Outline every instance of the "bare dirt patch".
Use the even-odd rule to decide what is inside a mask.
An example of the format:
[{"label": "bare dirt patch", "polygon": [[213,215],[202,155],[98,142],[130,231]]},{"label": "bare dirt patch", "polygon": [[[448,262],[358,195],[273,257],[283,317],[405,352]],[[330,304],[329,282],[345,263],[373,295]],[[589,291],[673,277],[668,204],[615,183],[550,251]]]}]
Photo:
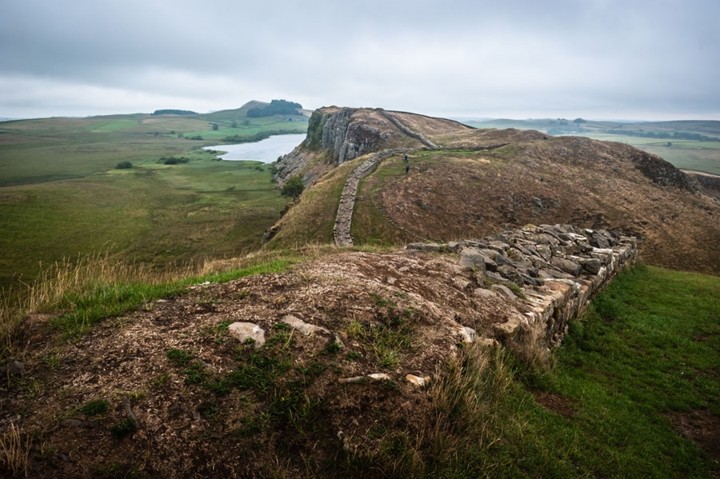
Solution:
[{"label": "bare dirt patch", "polygon": [[[393,254],[341,253],[306,263],[285,274],[258,275],[223,284],[198,285],[185,295],[150,303],[138,311],[104,321],[84,337],[69,341],[59,339],[38,318],[31,335],[34,346],[24,356],[25,376],[0,387],[0,425],[5,431],[12,423],[33,439],[30,457],[30,477],[215,477],[288,475],[293,477],[326,475],[336,465],[385,451],[394,444],[409,444],[426,431],[430,401],[428,390],[410,383],[408,375],[431,380],[462,344],[461,325],[475,329],[481,335],[492,335],[492,324],[506,321],[514,307],[498,296],[479,297],[472,294],[476,281],[471,273],[461,271],[454,256],[402,252]],[[230,335],[227,326],[235,321],[252,322],[265,330],[265,347],[243,343]],[[282,321],[289,314],[329,331],[306,336]]]},{"label": "bare dirt patch", "polygon": [[532,393],[536,401],[537,402],[547,409],[551,411],[567,418],[570,418],[574,416],[576,411],[574,401],[571,399],[561,395],[543,391],[533,391]]},{"label": "bare dirt patch", "polygon": [[667,415],[670,421],[676,431],[685,437],[693,441],[713,459],[720,462],[720,418],[705,410],[695,410],[688,412],[675,412]]}]

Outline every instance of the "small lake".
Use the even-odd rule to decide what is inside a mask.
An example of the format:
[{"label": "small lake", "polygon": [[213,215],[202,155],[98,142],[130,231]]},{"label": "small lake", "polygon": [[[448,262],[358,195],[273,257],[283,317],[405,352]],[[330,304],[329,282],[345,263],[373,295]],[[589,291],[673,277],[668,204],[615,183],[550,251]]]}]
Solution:
[{"label": "small lake", "polygon": [[248,143],[210,146],[203,148],[207,150],[213,150],[221,152],[218,155],[221,159],[231,161],[261,161],[265,163],[270,163],[276,161],[278,157],[289,153],[306,138],[306,134],[288,134],[284,135],[274,135],[258,142]]}]

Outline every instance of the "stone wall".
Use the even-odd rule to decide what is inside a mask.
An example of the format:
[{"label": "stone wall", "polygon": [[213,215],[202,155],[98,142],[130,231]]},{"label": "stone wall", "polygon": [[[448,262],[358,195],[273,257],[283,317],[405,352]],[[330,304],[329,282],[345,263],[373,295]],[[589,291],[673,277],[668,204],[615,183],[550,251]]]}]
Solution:
[{"label": "stone wall", "polygon": [[548,347],[558,346],[567,331],[569,322],[579,316],[597,292],[625,268],[634,264],[637,257],[636,238],[602,230],[581,229],[570,225],[530,225],[521,229],[509,231],[480,240],[467,240],[442,244],[414,243],[407,245],[408,249],[426,251],[450,251],[458,253],[461,267],[472,270],[482,279],[488,288],[514,301],[521,314],[509,321],[495,326],[496,339],[506,343],[526,343],[529,338],[541,338]]}]

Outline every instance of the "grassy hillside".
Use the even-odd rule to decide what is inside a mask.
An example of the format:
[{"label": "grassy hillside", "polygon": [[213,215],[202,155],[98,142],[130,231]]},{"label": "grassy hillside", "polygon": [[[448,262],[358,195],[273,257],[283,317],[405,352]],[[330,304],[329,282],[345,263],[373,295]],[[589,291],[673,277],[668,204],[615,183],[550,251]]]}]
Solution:
[{"label": "grassy hillside", "polygon": [[640,267],[623,275],[596,299],[587,314],[573,325],[569,335],[556,354],[555,363],[548,371],[515,368],[496,411],[487,411],[489,426],[485,431],[462,431],[465,435],[457,451],[438,466],[437,471],[446,477],[713,477],[720,473],[720,380],[717,367],[720,359],[720,278],[647,267]]},{"label": "grassy hillside", "polygon": [[[223,281],[265,271],[277,274],[182,291],[200,278],[142,289],[132,285],[72,291],[57,306],[69,311],[49,322],[34,322],[28,331],[42,346],[23,352],[30,374],[7,383],[7,393],[0,402],[7,411],[23,406],[22,430],[11,423],[1,436],[17,459],[12,465],[17,474],[52,478],[53,471],[73,475],[81,465],[99,476],[152,477],[160,471],[188,474],[192,471],[242,471],[276,477],[682,477],[711,478],[720,472],[717,447],[720,412],[720,322],[720,278],[645,267],[624,274],[594,301],[588,313],[575,323],[552,363],[528,365],[501,350],[467,347],[437,368],[430,388],[418,390],[390,381],[336,386],[338,373],[373,360],[389,371],[401,358],[420,353],[412,324],[423,312],[401,308],[406,296],[385,297],[359,290],[346,299],[358,309],[327,310],[304,299],[303,307],[350,325],[341,331],[346,347],[325,338],[296,336],[283,322],[274,325],[263,349],[237,344],[227,337],[228,314],[237,310],[277,316],[276,310],[263,312],[261,305],[287,301],[296,289],[317,287],[312,280],[323,267],[302,265],[285,274],[289,262],[277,259],[208,280]],[[361,447],[347,451],[337,439],[337,425],[354,419],[367,425],[367,435],[352,438]],[[101,318],[160,295],[171,299],[96,325]],[[375,328],[336,315],[352,310],[354,317],[364,311],[389,325]],[[363,263],[363,273],[371,277],[386,274],[387,264]],[[167,435],[192,443],[182,456],[189,461],[177,463],[177,439],[168,442]],[[61,340],[47,324],[66,332],[87,332],[80,338]],[[343,259],[319,258],[334,270],[351,258],[346,253]],[[170,415],[156,437],[155,414]],[[100,374],[98,381],[68,384],[86,375]],[[73,463],[57,459],[62,451],[72,451]],[[253,451],[251,464],[237,451]],[[102,296],[125,298],[117,304]],[[337,301],[330,290],[326,301]]]},{"label": "grassy hillside", "polygon": [[678,168],[698,170],[720,175],[720,121],[679,121],[657,122],[634,122],[628,123],[604,121],[587,121],[576,123],[572,120],[555,119],[519,120],[499,120],[468,121],[467,124],[480,128],[506,128],[533,129],[555,135],[570,135],[583,136],[601,140],[622,142],[662,157]]},{"label": "grassy hillside", "polygon": [[[278,132],[305,132],[307,120],[299,115],[291,121],[284,117],[246,118],[244,108],[205,115],[115,115],[79,119],[59,118],[5,122],[0,125],[0,228],[4,233],[0,238],[0,289],[22,280],[29,281],[43,268],[55,261],[105,251],[122,253],[128,258],[150,263],[159,269],[208,257],[234,256],[259,247],[264,230],[275,222],[286,203],[272,184],[269,167],[256,162],[233,162],[213,161],[215,156],[201,149],[205,145],[252,140]],[[132,169],[115,169],[120,162],[131,162]],[[170,157],[177,164],[165,164]]]}]

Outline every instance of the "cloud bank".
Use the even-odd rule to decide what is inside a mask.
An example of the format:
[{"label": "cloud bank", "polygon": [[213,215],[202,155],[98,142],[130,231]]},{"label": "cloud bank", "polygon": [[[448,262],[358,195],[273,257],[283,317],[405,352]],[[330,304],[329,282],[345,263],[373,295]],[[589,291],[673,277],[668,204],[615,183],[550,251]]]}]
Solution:
[{"label": "cloud bank", "polygon": [[720,119],[720,26],[720,3],[715,0],[567,0],[529,1],[408,0],[351,2],[277,0],[273,2],[164,0],[86,1],[4,0],[0,22],[0,117],[22,117],[147,112],[160,108],[178,108],[205,111],[237,107],[252,99],[287,98],[313,109],[324,105],[373,106],[445,116],[486,117],[563,117],[669,119],[697,118]]}]

